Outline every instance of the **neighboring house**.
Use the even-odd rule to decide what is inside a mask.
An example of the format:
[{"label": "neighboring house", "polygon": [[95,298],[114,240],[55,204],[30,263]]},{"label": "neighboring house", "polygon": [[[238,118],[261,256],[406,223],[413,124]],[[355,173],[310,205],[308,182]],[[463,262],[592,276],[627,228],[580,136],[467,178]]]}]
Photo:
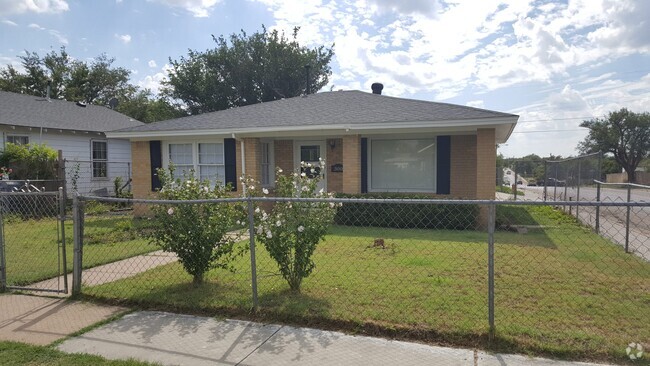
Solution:
[{"label": "neighboring house", "polygon": [[77,187],[82,193],[99,192],[113,192],[113,180],[117,175],[127,179],[130,175],[131,149],[129,141],[125,139],[107,139],[105,132],[116,129],[140,126],[144,124],[104,106],[90,105],[0,91],[0,131],[2,135],[0,149],[4,149],[6,143],[25,144],[30,143],[45,144],[56,150],[61,150],[66,162],[66,172],[69,191],[72,187],[71,177],[77,169]]},{"label": "neighboring house", "polygon": [[516,115],[457,105],[391,97],[381,95],[381,84],[373,84],[374,93],[355,91],[326,92],[148,124],[110,132],[106,136],[131,140],[134,160],[133,193],[136,198],[146,197],[160,185],[154,170],[172,163],[180,170],[194,169],[200,178],[232,183],[238,191],[238,177],[248,175],[261,182],[263,186],[273,188],[275,166],[286,172],[299,171],[300,161],[318,162],[318,158],[324,158],[327,164],[322,185],[327,191],[349,193],[382,192],[413,192],[450,197],[493,199],[495,194],[496,166],[496,144],[506,142],[519,119]]}]

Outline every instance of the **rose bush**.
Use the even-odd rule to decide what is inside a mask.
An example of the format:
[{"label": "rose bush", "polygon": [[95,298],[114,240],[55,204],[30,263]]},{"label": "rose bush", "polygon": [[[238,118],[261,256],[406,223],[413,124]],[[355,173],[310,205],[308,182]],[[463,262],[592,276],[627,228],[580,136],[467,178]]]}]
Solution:
[{"label": "rose bush", "polygon": [[[234,230],[237,221],[242,221],[244,211],[234,203],[208,203],[192,204],[182,203],[180,204],[159,204],[152,206],[153,216],[153,229],[149,235],[150,240],[167,252],[175,253],[183,267],[192,277],[195,284],[203,283],[205,272],[213,268],[230,268],[231,261],[246,251],[247,245],[236,245],[240,241],[241,233]],[[193,171],[184,174],[182,178],[173,179],[174,168],[170,166],[170,170],[158,169],[158,173],[162,186],[159,192],[159,198],[165,200],[198,200],[226,198],[231,190],[231,186],[218,184],[211,187],[207,181],[203,182],[196,179]]]},{"label": "rose bush", "polygon": [[[275,202],[269,212],[259,207],[255,209],[255,222],[256,240],[262,244],[277,264],[281,274],[288,284],[291,290],[299,292],[303,279],[309,276],[314,268],[314,263],[311,258],[318,244],[325,236],[333,221],[336,210],[336,203],[324,201],[314,202],[292,202]],[[322,159],[319,164],[314,166],[308,163],[301,163],[301,174],[295,173],[283,176],[281,168],[277,170],[275,186],[275,196],[280,197],[311,198],[330,198],[334,196],[316,188],[321,177],[317,172],[325,167],[325,163]],[[243,179],[243,184],[249,195],[256,195],[260,192],[254,189],[254,183],[249,180]],[[268,194],[268,190],[263,189],[261,194]]]}]

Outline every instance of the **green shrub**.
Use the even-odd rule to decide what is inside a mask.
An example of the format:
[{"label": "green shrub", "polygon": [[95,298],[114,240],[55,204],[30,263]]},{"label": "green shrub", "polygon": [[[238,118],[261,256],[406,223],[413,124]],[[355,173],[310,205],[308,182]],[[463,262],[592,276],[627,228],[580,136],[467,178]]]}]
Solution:
[{"label": "green shrub", "polygon": [[11,179],[18,180],[48,180],[56,178],[56,163],[58,156],[57,152],[53,149],[45,145],[36,144],[16,145],[18,144],[6,143],[4,151],[0,152],[0,166],[12,169]]},{"label": "green shrub", "polygon": [[[280,272],[292,291],[299,292],[303,279],[309,276],[315,267],[312,257],[318,243],[324,239],[332,223],[336,210],[336,204],[332,202],[276,202],[269,213],[258,206],[255,211],[256,240],[261,243],[276,262]],[[332,195],[317,189],[320,175],[314,173],[326,166],[324,161],[319,159],[320,163],[313,166],[309,163],[301,162],[301,174],[282,175],[280,169],[276,170],[275,195],[279,197],[320,198],[331,198]],[[254,196],[254,183],[249,180],[242,180],[249,194]],[[264,195],[269,192],[264,190]]]},{"label": "green shrub", "polygon": [[[153,229],[148,234],[151,241],[166,252],[175,253],[186,272],[193,276],[193,284],[199,284],[203,282],[204,273],[213,268],[230,268],[230,262],[246,251],[246,246],[236,245],[239,240],[238,233],[230,232],[238,219],[243,219],[243,210],[232,203],[220,203],[186,204],[159,204],[151,206],[154,216],[152,222]],[[170,166],[170,170],[158,169],[158,174],[162,187],[159,193],[159,198],[165,200],[196,200],[215,199],[229,197],[230,186],[217,185],[210,187],[208,182],[198,181],[192,171],[183,175],[182,179],[173,179],[174,168]]]},{"label": "green shrub", "polygon": [[[403,228],[444,229],[458,230],[475,229],[479,209],[477,205],[428,204],[386,203],[345,203],[338,210],[334,220],[337,225]],[[430,196],[414,194],[396,193],[367,193],[365,194],[337,194],[337,198],[358,198],[407,199],[431,199]]]}]

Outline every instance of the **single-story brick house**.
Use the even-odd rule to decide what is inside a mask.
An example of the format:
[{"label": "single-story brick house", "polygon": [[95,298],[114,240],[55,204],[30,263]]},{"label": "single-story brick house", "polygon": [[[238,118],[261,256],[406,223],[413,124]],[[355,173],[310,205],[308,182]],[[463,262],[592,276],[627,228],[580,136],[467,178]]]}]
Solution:
[{"label": "single-story brick house", "polygon": [[276,166],[287,172],[297,171],[301,161],[318,161],[319,156],[327,161],[322,184],[326,191],[348,193],[385,192],[415,192],[448,197],[494,199],[496,172],[496,144],[506,142],[518,120],[517,115],[451,104],[399,98],[381,95],[381,84],[373,84],[373,93],[357,91],[325,92],[170,120],[117,130],[106,134],[110,138],[130,139],[132,143],[134,198],[146,198],[160,186],[154,170],[172,163],[179,169],[194,169],[201,178],[231,183],[236,186],[240,176],[247,175],[272,188]]}]

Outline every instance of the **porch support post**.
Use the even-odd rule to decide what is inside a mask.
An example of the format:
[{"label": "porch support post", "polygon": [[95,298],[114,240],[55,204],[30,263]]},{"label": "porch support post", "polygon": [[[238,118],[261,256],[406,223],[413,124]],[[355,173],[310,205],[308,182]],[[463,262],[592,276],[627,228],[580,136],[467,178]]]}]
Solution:
[{"label": "porch support post", "polygon": [[347,136],[343,136],[342,141],[343,154],[342,158],[343,162],[343,176],[342,189],[343,193],[356,194],[361,192],[361,140],[360,135],[349,135]]}]

